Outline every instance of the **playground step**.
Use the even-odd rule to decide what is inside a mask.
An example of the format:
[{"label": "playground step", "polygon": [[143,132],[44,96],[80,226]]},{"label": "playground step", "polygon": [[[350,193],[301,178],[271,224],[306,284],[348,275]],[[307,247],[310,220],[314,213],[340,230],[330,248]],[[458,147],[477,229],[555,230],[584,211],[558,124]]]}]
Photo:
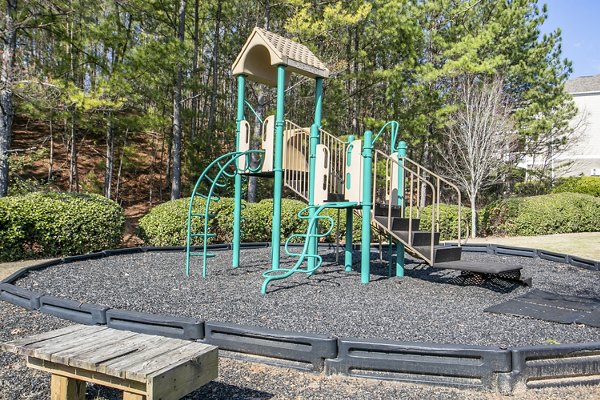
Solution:
[{"label": "playground step", "polygon": [[[425,246],[429,247],[431,243],[431,232],[423,231],[413,231],[411,237],[412,235],[412,241],[409,240],[409,236],[408,231],[401,230],[403,231],[393,231],[394,235],[395,235],[407,243],[411,243],[413,247],[421,246]],[[434,234],[434,245],[439,244],[439,240],[440,236],[439,231]]]},{"label": "playground step", "polygon": [[[462,247],[457,247],[434,246],[434,260],[433,264],[436,264],[453,261],[457,261],[461,259]],[[413,249],[424,255],[429,257],[430,251],[430,246],[415,246]]]},{"label": "playground step", "polygon": [[[406,218],[396,217],[392,217],[392,223],[391,225],[392,231],[408,231],[409,227],[410,219]],[[387,227],[388,223],[388,219],[387,214],[385,216],[377,215],[375,216],[375,220],[379,223],[385,227]],[[420,226],[420,219],[412,218],[412,224],[411,229],[414,231],[418,231]]]},{"label": "playground step", "polygon": [[273,178],[274,176],[274,171],[259,171],[257,172],[241,172],[240,175],[246,176],[250,176],[266,178]]},{"label": "playground step", "polygon": [[[376,204],[375,207],[375,216],[388,216],[388,212],[389,206],[386,204]],[[392,205],[391,216],[394,217],[400,217],[401,209],[401,207],[399,206]]]},{"label": "playground step", "polygon": [[326,202],[342,202],[346,201],[345,198],[344,194],[336,193],[328,193]]}]

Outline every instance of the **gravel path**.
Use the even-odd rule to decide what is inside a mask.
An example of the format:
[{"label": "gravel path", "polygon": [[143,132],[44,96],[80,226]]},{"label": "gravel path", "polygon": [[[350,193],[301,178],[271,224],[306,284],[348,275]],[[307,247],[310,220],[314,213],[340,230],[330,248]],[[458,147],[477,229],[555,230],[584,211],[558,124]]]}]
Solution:
[{"label": "gravel path", "polygon": [[[424,342],[508,346],[600,341],[600,328],[577,325],[566,325],[513,316],[484,313],[485,308],[525,293],[529,288],[497,279],[480,286],[464,279],[457,272],[428,268],[415,263],[408,265],[405,279],[387,278],[387,264],[373,260],[373,281],[368,285],[361,285],[358,272],[346,273],[332,262],[333,254],[326,255],[325,267],[309,279],[303,274],[273,283],[267,296],[260,296],[261,272],[268,268],[270,248],[243,250],[241,257],[243,268],[231,270],[231,251],[218,251],[216,257],[209,260],[209,276],[203,280],[199,275],[200,258],[195,258],[192,277],[186,277],[184,271],[184,254],[180,252],[160,253],[154,252],[77,262],[33,272],[18,281],[18,286],[62,297],[136,311],[185,316],[271,328],[334,335],[340,337],[371,338]],[[518,257],[502,257],[478,253],[466,253],[463,258],[483,262],[501,260],[508,263],[522,265],[525,276],[533,278],[533,287],[563,294],[600,298],[600,273],[548,261]]]}]

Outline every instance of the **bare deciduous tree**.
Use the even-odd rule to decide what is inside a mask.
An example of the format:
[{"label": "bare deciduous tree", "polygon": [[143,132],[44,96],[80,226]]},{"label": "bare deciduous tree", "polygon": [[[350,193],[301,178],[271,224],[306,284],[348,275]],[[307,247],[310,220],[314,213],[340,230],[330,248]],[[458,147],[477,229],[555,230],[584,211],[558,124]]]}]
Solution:
[{"label": "bare deciduous tree", "polygon": [[511,130],[510,105],[508,99],[503,90],[503,83],[501,78],[497,77],[488,78],[475,75],[465,74],[455,79],[453,87],[454,92],[453,99],[456,109],[453,114],[452,123],[445,130],[445,142],[438,147],[444,161],[442,166],[449,178],[453,181],[466,193],[469,198],[472,211],[471,220],[471,236],[476,237],[476,204],[477,196],[481,189],[495,182],[500,177],[496,173],[499,167],[503,162],[503,155],[507,153],[514,140],[514,135]]}]

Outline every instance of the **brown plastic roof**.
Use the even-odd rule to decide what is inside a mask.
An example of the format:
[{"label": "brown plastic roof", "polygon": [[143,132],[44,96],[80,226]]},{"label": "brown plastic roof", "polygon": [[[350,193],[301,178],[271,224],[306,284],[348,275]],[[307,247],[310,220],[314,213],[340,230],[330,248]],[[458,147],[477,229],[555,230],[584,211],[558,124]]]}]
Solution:
[{"label": "brown plastic roof", "polygon": [[329,71],[323,63],[305,46],[269,31],[255,27],[232,66],[232,71],[234,75],[244,74],[250,79],[273,86],[277,83],[277,65],[287,65],[286,70],[312,78],[321,77],[325,78],[329,77]]}]

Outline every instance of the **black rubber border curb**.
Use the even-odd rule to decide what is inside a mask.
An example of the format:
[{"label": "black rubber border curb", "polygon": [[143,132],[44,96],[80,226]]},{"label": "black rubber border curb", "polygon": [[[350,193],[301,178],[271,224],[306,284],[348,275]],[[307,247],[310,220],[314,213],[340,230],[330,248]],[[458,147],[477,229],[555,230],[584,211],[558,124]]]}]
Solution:
[{"label": "black rubber border curb", "polygon": [[453,345],[359,339],[340,339],[338,343],[338,358],[326,360],[326,373],[331,374],[342,374],[351,376],[451,386],[464,388],[500,391],[499,382],[499,374],[512,372],[511,354],[509,350],[485,346]]},{"label": "black rubber border curb", "polygon": [[318,371],[322,370],[326,359],[334,358],[338,355],[337,338],[329,336],[313,334],[293,332],[227,323],[210,321],[205,323],[206,333],[205,342],[219,347],[224,350],[273,358],[272,363],[286,365],[285,361],[310,364],[310,366],[304,367],[296,365],[297,368]]},{"label": "black rubber border curb", "polygon": [[[71,262],[102,258],[118,255],[186,250],[181,246],[167,247],[142,247],[117,249],[47,261],[18,270],[0,282],[0,299],[29,310],[35,310],[82,324],[106,325],[113,328],[192,340],[199,340],[216,345],[236,356],[258,356],[253,361],[293,368],[359,377],[468,388],[511,394],[514,390],[570,384],[600,384],[600,342],[576,344],[498,348],[492,346],[452,345],[344,338],[268,329],[222,322],[207,321],[175,316],[157,315],[110,308],[47,295],[18,287],[12,284],[29,272]],[[539,258],[593,271],[600,271],[600,262],[570,255],[535,249],[489,244],[467,244],[462,246],[464,252],[484,252],[495,255]],[[243,243],[240,248],[259,248],[270,247],[270,243]],[[211,251],[231,250],[230,244],[208,245]],[[322,248],[334,248],[335,244],[318,244]],[[458,246],[455,242],[445,246]]]},{"label": "black rubber border curb", "polygon": [[118,309],[110,309],[106,311],[106,325],[111,328],[136,332],[177,338],[187,340],[194,340],[203,339],[205,328],[204,321],[192,318],[145,313]]}]

